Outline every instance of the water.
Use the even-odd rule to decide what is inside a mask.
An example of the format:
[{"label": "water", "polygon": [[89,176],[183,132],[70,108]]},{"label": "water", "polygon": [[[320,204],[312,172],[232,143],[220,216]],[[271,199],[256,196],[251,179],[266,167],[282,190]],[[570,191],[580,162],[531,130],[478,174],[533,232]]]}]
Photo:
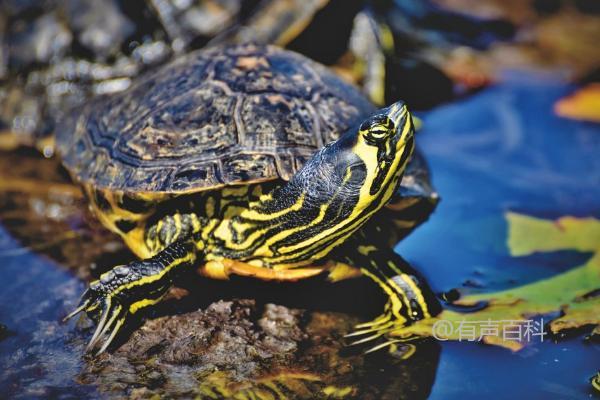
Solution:
[{"label": "water", "polygon": [[[70,343],[77,340],[75,331],[60,322],[68,308],[75,306],[78,297],[84,288],[84,284],[46,258],[30,252],[26,252],[16,256],[0,256],[0,280],[2,287],[0,294],[0,322],[9,329],[0,345],[0,397],[11,397],[17,394],[26,398],[41,396],[52,396],[62,398],[68,398],[76,396],[86,396],[95,389],[77,385],[74,380],[82,365],[81,352],[83,346]],[[4,229],[0,229],[0,242],[4,251],[17,248],[19,244],[11,238]]]},{"label": "water", "polygon": [[[461,101],[441,107],[423,116],[424,128],[418,138],[433,171],[433,181],[443,200],[430,220],[398,246],[398,250],[423,271],[433,287],[440,291],[462,286],[466,280],[482,282],[484,291],[505,289],[551,276],[584,263],[591,255],[572,251],[543,253],[525,257],[511,257],[506,246],[506,223],[503,214],[510,211],[551,219],[567,215],[600,218],[600,125],[563,119],[552,115],[552,105],[557,99],[571,92],[574,88],[527,75],[508,76],[508,82]],[[443,343],[441,357],[431,399],[506,398],[587,398],[591,390],[587,379],[600,368],[600,345],[583,343],[581,334],[566,341],[533,343],[524,350],[514,354],[507,350],[472,343]]]}]

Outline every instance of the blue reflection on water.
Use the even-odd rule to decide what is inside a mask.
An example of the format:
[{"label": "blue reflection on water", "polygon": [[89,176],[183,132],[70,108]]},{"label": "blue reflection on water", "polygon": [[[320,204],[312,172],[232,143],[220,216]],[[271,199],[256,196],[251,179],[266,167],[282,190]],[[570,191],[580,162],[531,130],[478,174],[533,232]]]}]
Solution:
[{"label": "blue reflection on water", "polygon": [[[488,291],[512,287],[553,275],[584,263],[589,255],[568,251],[513,258],[507,252],[504,212],[513,211],[544,218],[555,218],[566,215],[600,217],[600,125],[567,120],[552,115],[552,106],[557,99],[571,92],[573,88],[530,76],[511,76],[508,82],[488,89],[470,98],[437,109],[423,116],[424,128],[418,139],[433,171],[433,181],[442,198],[439,208],[427,223],[398,246],[397,250],[423,272],[433,287],[440,291],[463,286]],[[436,383],[430,398],[439,399],[500,398],[548,396],[564,398],[586,398],[590,387],[586,380],[599,368],[600,348],[596,345],[584,345],[580,337],[558,344],[538,343],[517,354],[488,346],[463,343],[444,343]]]},{"label": "blue reflection on water", "polygon": [[82,367],[82,345],[66,345],[71,341],[80,339],[73,336],[76,332],[70,327],[59,322],[64,315],[67,308],[75,306],[78,294],[85,288],[83,284],[66,271],[58,268],[52,261],[23,249],[0,225],[0,282],[2,283],[0,293],[0,323],[8,327],[8,334],[0,343],[0,398],[65,398],[88,397],[94,389],[89,387],[76,385],[74,379]]}]

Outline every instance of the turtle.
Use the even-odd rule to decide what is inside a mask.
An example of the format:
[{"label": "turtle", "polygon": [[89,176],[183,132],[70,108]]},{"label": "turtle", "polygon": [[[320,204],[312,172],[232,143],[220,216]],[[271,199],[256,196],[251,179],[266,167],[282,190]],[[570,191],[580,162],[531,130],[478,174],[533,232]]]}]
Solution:
[{"label": "turtle", "polygon": [[126,91],[95,98],[62,120],[56,133],[57,150],[66,169],[81,186],[95,215],[105,227],[118,234],[139,259],[113,268],[89,284],[78,305],[65,319],[84,312],[98,323],[86,350],[103,353],[132,315],[159,302],[182,272],[195,271],[208,278],[223,279],[236,275],[274,281],[294,281],[322,274],[332,282],[363,275],[375,281],[389,297],[381,317],[357,327],[361,342],[373,340],[394,324],[403,326],[439,313],[440,304],[422,276],[395,252],[388,241],[403,236],[429,217],[439,198],[429,184],[426,162],[415,151],[414,121],[402,100],[378,110],[355,88],[322,65],[299,54],[270,45],[236,44],[212,47],[192,52],[138,78]]}]

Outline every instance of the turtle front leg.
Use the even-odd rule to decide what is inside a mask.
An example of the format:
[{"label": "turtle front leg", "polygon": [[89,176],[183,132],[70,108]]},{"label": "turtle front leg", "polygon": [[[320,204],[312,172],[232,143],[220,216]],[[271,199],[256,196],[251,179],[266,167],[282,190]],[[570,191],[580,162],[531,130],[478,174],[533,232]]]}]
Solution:
[{"label": "turtle front leg", "polygon": [[179,271],[189,269],[195,266],[198,256],[197,248],[194,242],[190,240],[174,242],[151,258],[119,266],[101,275],[99,280],[92,282],[84,294],[77,308],[64,319],[67,320],[81,312],[85,312],[97,322],[97,327],[85,351],[90,351],[108,334],[96,355],[100,354],[106,350],[126,321],[127,317],[134,314],[141,309],[159,302],[171,287],[174,274]]},{"label": "turtle front leg", "polygon": [[[354,332],[346,336],[355,339],[349,345],[356,345],[370,342],[384,336],[391,331],[410,325],[418,321],[437,315],[441,310],[441,306],[436,297],[423,278],[400,256],[390,249],[380,249],[371,245],[362,245],[354,247],[344,247],[342,257],[337,257],[340,261],[360,269],[361,273],[373,280],[384,291],[388,298],[382,314],[372,321],[357,325]],[[368,352],[374,351],[387,346],[412,339],[398,337],[371,348]]]}]

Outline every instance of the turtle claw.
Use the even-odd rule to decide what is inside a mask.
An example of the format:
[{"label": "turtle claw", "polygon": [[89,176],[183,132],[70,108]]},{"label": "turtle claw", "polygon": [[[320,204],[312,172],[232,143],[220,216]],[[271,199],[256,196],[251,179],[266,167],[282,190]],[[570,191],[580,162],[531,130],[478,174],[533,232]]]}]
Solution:
[{"label": "turtle claw", "polygon": [[[364,355],[371,353],[387,348],[391,354],[400,353],[400,359],[408,359],[414,352],[416,348],[413,344],[404,343],[417,339],[415,336],[390,338],[386,335],[398,328],[398,324],[395,321],[391,320],[386,323],[377,326],[370,329],[356,331],[344,336],[346,338],[350,337],[354,338],[359,337],[358,339],[348,344],[348,346],[355,346],[364,344],[375,341],[381,338],[385,340],[383,343],[377,343],[373,346],[363,351]],[[403,343],[403,347],[402,351],[399,351],[397,343]]]},{"label": "turtle claw", "polygon": [[[363,354],[373,353],[382,349],[388,348],[390,353],[397,352],[398,347],[396,343],[406,342],[415,338],[413,337],[396,337],[390,338],[389,334],[398,329],[406,326],[411,323],[401,321],[394,316],[389,305],[386,305],[384,313],[372,321],[355,325],[355,331],[343,336],[346,338],[356,339],[348,344],[348,346],[357,346],[375,341],[374,345],[363,352]],[[410,349],[410,345],[406,344],[404,347]],[[409,351],[408,357],[415,351]],[[382,337],[384,342],[380,344],[381,340]]]},{"label": "turtle claw", "polygon": [[378,338],[382,336],[386,332],[378,332],[374,334],[358,340],[349,343],[349,346],[354,346],[369,342]]},{"label": "turtle claw", "polygon": [[[414,344],[404,343],[408,339],[393,339],[380,344],[373,347],[365,351],[364,354],[372,353],[387,348],[389,353],[393,354],[397,357],[404,360],[410,358],[416,351],[416,347]],[[397,343],[402,343],[402,349],[399,349]]]},{"label": "turtle claw", "polygon": [[74,310],[66,316],[64,317],[62,321],[65,322],[66,322],[71,319],[78,314],[86,309],[89,304],[89,301],[87,301],[80,305]]},{"label": "turtle claw", "polygon": [[354,337],[370,334],[374,332],[386,332],[388,328],[393,327],[396,323],[396,322],[390,312],[388,312],[386,306],[386,312],[385,312],[374,320],[364,323],[358,324],[354,326],[354,331],[348,334],[344,335],[345,338]]},{"label": "turtle claw", "polygon": [[106,328],[108,327],[106,323],[111,304],[111,300],[109,299],[104,302],[101,316],[96,328],[86,348],[86,352],[89,352],[96,344],[101,337],[105,332]]},{"label": "turtle claw", "polygon": [[346,338],[361,336],[373,333],[374,332],[380,331],[384,331],[388,328],[392,327],[394,325],[393,321],[391,321],[387,323],[376,327],[373,327],[369,329],[357,330],[343,336]]},{"label": "turtle claw", "polygon": [[126,314],[123,310],[123,306],[117,305],[110,310],[110,317],[107,317],[101,331],[99,331],[102,325],[98,324],[97,331],[100,332],[94,341],[90,341],[85,351],[89,351],[94,348],[102,337],[110,330],[110,333],[100,348],[95,354],[97,356],[103,353],[113,341],[125,321]]},{"label": "turtle claw", "polygon": [[86,352],[89,352],[96,348],[101,341],[108,333],[108,336],[94,355],[97,356],[104,352],[112,342],[123,325],[125,321],[126,315],[125,308],[113,299],[109,298],[102,301],[102,312],[100,318],[90,341],[86,347]]},{"label": "turtle claw", "polygon": [[390,340],[372,347],[364,352],[364,354],[367,354],[375,352],[380,350],[386,348],[390,347],[397,342],[399,341],[395,340]]},{"label": "turtle claw", "polygon": [[97,310],[100,309],[98,322],[95,330],[87,346],[85,351],[89,352],[95,348],[106,335],[110,331],[108,338],[102,344],[99,350],[95,354],[96,356],[104,352],[113,340],[124,323],[126,316],[125,308],[114,298],[105,296],[92,285],[83,295],[77,308],[65,317],[62,321],[67,321],[82,312],[86,312],[95,321],[98,315]]},{"label": "turtle claw", "polygon": [[97,309],[100,304],[101,300],[99,294],[90,286],[83,294],[76,309],[63,318],[63,322],[66,322],[82,312],[89,313]]}]

